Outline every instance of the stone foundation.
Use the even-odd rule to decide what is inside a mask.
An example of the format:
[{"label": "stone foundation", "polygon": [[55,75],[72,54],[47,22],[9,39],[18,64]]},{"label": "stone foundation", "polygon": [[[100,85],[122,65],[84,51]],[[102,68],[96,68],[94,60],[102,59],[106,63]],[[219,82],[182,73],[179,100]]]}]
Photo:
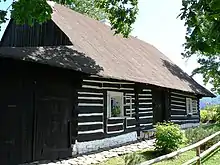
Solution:
[{"label": "stone foundation", "polygon": [[116,146],[130,142],[136,141],[137,139],[137,132],[126,133],[128,134],[119,135],[114,137],[102,139],[101,140],[97,140],[85,142],[76,142],[76,144],[72,145],[73,151],[73,155],[80,154],[82,154],[87,153],[92,151],[96,151],[100,149],[105,148]]},{"label": "stone foundation", "polygon": [[185,123],[187,124],[182,124],[179,126],[183,129],[191,128],[196,127],[200,125],[200,123]]}]

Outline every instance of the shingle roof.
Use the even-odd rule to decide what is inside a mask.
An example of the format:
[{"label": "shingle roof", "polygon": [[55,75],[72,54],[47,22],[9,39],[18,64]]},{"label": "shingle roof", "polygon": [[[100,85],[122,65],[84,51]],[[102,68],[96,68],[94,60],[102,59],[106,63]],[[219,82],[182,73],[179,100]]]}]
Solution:
[{"label": "shingle roof", "polygon": [[74,46],[52,47],[22,48],[0,48],[0,54],[4,56],[12,56],[24,59],[25,60],[32,60],[47,64],[79,70],[86,73],[99,75],[104,77],[145,83],[163,87],[185,91],[203,95],[204,96],[214,96],[212,93],[200,85],[176,65],[157,49],[153,46],[134,37],[124,38],[118,35],[114,36],[112,31],[109,26],[106,25],[58,4],[53,5],[52,19],[55,23],[69,38],[73,45]]}]

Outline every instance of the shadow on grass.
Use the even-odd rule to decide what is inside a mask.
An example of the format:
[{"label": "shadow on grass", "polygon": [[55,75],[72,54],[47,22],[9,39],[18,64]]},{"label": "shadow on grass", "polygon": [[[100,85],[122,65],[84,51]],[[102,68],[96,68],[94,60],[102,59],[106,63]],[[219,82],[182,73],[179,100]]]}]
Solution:
[{"label": "shadow on grass", "polygon": [[[146,161],[159,157],[165,155],[164,153],[159,152],[155,150],[150,150],[146,151],[139,153],[145,160]],[[175,160],[176,158],[177,157],[173,157],[173,158],[166,159],[169,160]]]},{"label": "shadow on grass", "polygon": [[155,158],[161,155],[161,153],[160,155],[157,151],[151,150],[147,150],[149,151],[145,151],[139,154],[142,156],[147,160],[150,160]]}]

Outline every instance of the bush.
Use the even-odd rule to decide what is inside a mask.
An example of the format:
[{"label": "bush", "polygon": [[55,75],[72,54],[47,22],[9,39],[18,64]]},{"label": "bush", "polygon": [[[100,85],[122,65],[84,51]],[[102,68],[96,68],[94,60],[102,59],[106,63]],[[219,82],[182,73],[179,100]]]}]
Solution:
[{"label": "bush", "polygon": [[[192,128],[185,130],[185,135],[188,140],[189,143],[192,144],[193,144],[213,134],[218,131],[220,131],[220,127],[219,125],[215,125],[213,126],[200,126],[196,128]],[[217,136],[217,137],[209,141],[202,146],[201,145],[201,149],[203,149],[203,150],[208,148],[215,144],[216,142],[220,141],[220,136]]]},{"label": "bush", "polygon": [[204,123],[208,122],[213,123],[217,122],[220,123],[220,105],[211,105],[213,106],[209,106],[204,109],[200,111],[201,121],[203,123]]},{"label": "bush", "polygon": [[216,119],[217,123],[220,123],[220,105],[217,105],[216,108]]},{"label": "bush", "polygon": [[172,152],[176,150],[180,147],[180,145],[184,143],[185,139],[184,133],[182,131],[179,126],[179,125],[171,123],[159,123],[161,124],[157,124],[156,129],[156,141],[155,145],[156,149],[159,153],[166,154]]},{"label": "bush", "polygon": [[200,118],[202,123],[205,123],[210,120],[210,118],[207,110],[201,110],[200,113]]},{"label": "bush", "polygon": [[215,123],[217,120],[217,113],[214,108],[213,110],[209,111],[211,110],[201,110],[200,112],[201,122],[204,123],[208,122],[213,123]]},{"label": "bush", "polygon": [[214,133],[214,130],[210,129],[212,130],[208,129],[204,129],[203,126],[200,126],[196,128],[192,128],[185,130],[185,135],[188,140],[189,143],[192,144],[197,142],[209,136]]}]

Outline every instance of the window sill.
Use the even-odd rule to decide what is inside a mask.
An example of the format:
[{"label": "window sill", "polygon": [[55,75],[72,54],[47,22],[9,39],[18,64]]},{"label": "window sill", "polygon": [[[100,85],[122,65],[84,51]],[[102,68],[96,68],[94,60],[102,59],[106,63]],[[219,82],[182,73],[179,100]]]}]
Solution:
[{"label": "window sill", "polygon": [[196,117],[200,115],[197,114],[187,114],[187,117]]},{"label": "window sill", "polygon": [[124,116],[122,117],[110,117],[107,119],[135,119],[135,117]]},{"label": "window sill", "polygon": [[127,119],[135,119],[135,117],[124,117]]},{"label": "window sill", "polygon": [[127,117],[110,117],[107,119],[125,119]]}]

